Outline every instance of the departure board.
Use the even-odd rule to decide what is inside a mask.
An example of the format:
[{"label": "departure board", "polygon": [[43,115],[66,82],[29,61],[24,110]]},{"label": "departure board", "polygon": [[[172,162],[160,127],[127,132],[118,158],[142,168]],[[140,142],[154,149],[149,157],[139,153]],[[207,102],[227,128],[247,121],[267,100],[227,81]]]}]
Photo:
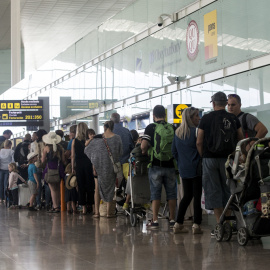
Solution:
[{"label": "departure board", "polygon": [[5,100],[0,102],[0,126],[43,126],[43,100]]}]

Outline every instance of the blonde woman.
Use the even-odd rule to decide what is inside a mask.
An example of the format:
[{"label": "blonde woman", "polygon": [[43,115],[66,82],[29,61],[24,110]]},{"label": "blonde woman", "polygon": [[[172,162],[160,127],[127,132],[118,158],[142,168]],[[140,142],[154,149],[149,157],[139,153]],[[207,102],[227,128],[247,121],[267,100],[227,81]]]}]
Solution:
[{"label": "blonde woman", "polygon": [[7,187],[9,174],[8,165],[9,164],[12,162],[14,162],[14,151],[10,148],[12,147],[12,143],[10,140],[6,139],[4,142],[4,149],[3,147],[0,151],[0,202],[5,201],[5,191]]},{"label": "blonde woman", "polygon": [[[93,173],[92,164],[88,157],[84,154],[85,144],[87,137],[87,130],[88,128],[85,122],[80,122],[77,127],[76,138],[72,141],[71,156],[72,172],[76,174],[78,189],[78,204],[83,206],[83,210],[82,214],[85,215],[89,212],[92,213],[92,206],[94,203],[94,180]],[[74,167],[76,163],[76,168]]]},{"label": "blonde woman", "polygon": [[182,116],[182,121],[181,126],[177,128],[173,142],[172,147],[172,152],[174,157],[177,161],[179,171],[182,181],[184,192],[184,196],[180,202],[179,206],[178,215],[176,222],[173,228],[174,233],[185,233],[189,231],[184,227],[183,223],[185,214],[188,206],[194,196],[194,223],[192,227],[193,234],[202,233],[200,226],[202,218],[201,200],[202,188],[202,178],[197,172],[197,168],[199,163],[200,157],[196,147],[196,127],[198,126],[200,119],[199,114],[199,110],[193,107],[189,107],[184,110]]}]

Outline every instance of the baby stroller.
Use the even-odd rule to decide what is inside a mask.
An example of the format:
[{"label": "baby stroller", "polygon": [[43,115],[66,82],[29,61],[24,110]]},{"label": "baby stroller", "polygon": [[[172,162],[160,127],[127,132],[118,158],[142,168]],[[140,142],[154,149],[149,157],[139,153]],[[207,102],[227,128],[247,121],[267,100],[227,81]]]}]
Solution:
[{"label": "baby stroller", "polygon": [[129,180],[127,184],[126,193],[130,193],[131,197],[131,206],[129,210],[125,210],[126,214],[130,216],[130,220],[131,226],[135,227],[139,219],[143,218],[146,209],[142,205],[149,203],[150,199],[150,187],[148,177],[148,169],[147,167],[149,163],[149,158],[147,155],[143,155],[139,144],[132,151],[130,156],[129,163],[130,168],[129,169]]},{"label": "baby stroller", "polygon": [[[258,138],[248,138],[238,142],[235,153],[229,156],[225,166],[226,167],[227,183],[230,189],[231,195],[223,212],[220,218],[220,223],[217,224],[214,231],[216,240],[219,242],[223,240],[228,241],[231,239],[233,229],[230,223],[225,221],[234,220],[237,232],[237,238],[239,245],[243,246],[247,244],[250,239],[259,239],[262,237],[270,235],[270,149],[268,145],[270,142],[270,138],[256,139]],[[247,144],[252,141],[256,141],[255,142],[247,153],[245,150]],[[231,216],[226,216],[225,214],[227,210],[231,211]],[[260,199],[261,201],[262,207],[258,207]]]}]

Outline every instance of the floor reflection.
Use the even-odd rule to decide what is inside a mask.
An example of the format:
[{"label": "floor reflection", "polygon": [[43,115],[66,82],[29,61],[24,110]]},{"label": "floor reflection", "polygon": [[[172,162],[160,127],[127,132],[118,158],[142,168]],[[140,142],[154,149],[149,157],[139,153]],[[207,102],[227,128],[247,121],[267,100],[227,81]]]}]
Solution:
[{"label": "floor reflection", "polygon": [[1,226],[0,237],[0,258],[2,263],[0,269],[80,269],[192,269],[196,270],[213,269],[227,269],[232,266],[236,269],[252,269],[256,268],[265,269],[268,264],[270,241],[269,237],[258,240],[249,240],[247,247],[240,247],[234,235],[231,241],[219,243],[209,235],[213,225],[212,217],[204,216],[204,221],[202,227],[205,232],[201,235],[192,235],[191,230],[192,223],[187,221],[186,225],[190,233],[173,235],[166,219],[160,220],[160,228],[156,230],[147,230],[145,220],[139,222],[135,228],[130,226],[129,218],[123,215],[110,219],[105,218],[93,219],[91,215],[68,215],[64,212],[60,214],[49,214],[43,211],[35,212],[30,212],[26,210],[10,211],[0,205]]}]

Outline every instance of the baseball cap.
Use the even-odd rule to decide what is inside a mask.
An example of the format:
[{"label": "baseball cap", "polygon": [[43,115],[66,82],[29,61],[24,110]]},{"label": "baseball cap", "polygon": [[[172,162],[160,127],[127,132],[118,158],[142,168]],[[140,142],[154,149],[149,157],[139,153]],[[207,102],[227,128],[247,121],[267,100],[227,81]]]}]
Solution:
[{"label": "baseball cap", "polygon": [[210,103],[214,101],[214,102],[217,101],[228,101],[226,94],[220,91],[216,93],[211,97],[211,99]]}]

